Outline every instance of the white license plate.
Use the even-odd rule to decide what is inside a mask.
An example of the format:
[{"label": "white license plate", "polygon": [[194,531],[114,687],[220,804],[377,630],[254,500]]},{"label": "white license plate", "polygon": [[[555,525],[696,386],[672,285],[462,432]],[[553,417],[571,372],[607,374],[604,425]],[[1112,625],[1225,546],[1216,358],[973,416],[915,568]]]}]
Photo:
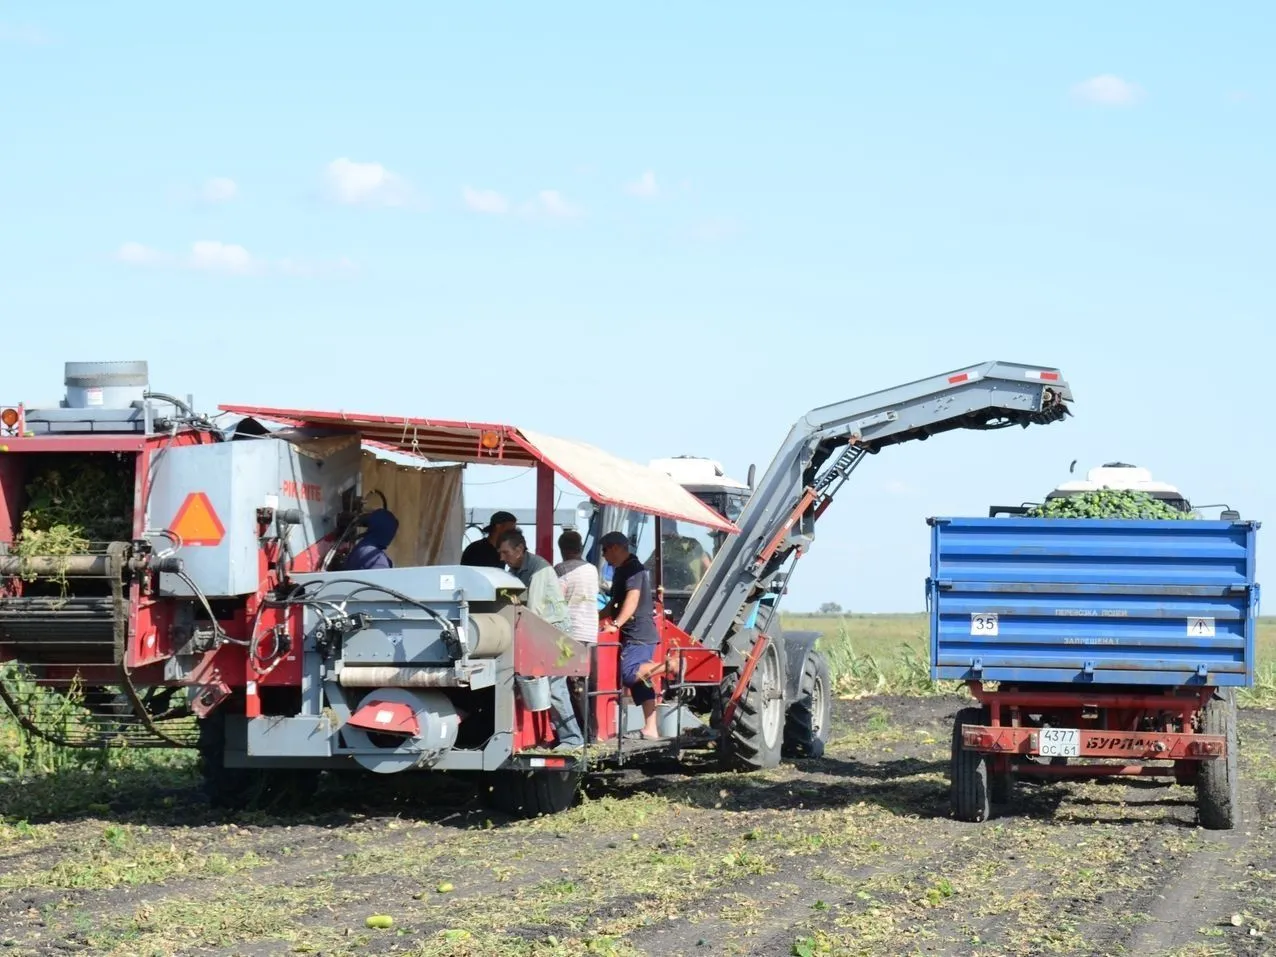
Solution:
[{"label": "white license plate", "polygon": [[1039,755],[1044,756],[1080,756],[1080,733],[1079,729],[1055,728],[1042,728],[1039,733]]}]

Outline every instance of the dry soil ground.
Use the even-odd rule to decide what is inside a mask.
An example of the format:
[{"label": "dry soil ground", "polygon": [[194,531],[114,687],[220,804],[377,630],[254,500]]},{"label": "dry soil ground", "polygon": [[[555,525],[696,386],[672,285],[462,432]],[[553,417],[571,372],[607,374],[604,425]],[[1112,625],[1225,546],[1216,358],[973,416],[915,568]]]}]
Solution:
[{"label": "dry soil ground", "polygon": [[[471,792],[430,782],[402,783],[390,799],[386,780],[362,778],[326,786],[311,814],[290,818],[228,817],[206,810],[187,768],[119,774],[111,784],[64,774],[48,783],[0,793],[0,954],[415,954],[419,955],[680,954],[1254,954],[1270,952],[1276,936],[1275,711],[1242,711],[1247,824],[1233,833],[1197,829],[1192,790],[1157,784],[1020,784],[1014,805],[985,825],[956,823],[947,816],[947,755],[955,698],[887,698],[838,703],[835,739],[825,758],[750,777],[664,768],[629,770],[593,784],[585,804],[557,818],[512,824],[475,808]],[[370,914],[394,918],[390,929],[366,928]]]}]

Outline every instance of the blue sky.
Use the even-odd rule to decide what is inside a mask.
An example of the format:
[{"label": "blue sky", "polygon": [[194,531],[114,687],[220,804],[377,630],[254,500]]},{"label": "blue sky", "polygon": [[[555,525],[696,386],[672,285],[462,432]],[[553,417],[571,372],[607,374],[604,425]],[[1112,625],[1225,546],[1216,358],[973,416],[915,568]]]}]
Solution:
[{"label": "blue sky", "polygon": [[[888,451],[864,465],[830,509],[785,601],[794,610],[832,600],[862,612],[922,608],[930,514],[985,514],[988,504],[1038,498],[1077,469],[1116,459],[1145,465],[1201,502],[1225,501],[1260,520],[1272,511],[1271,384],[1276,70],[1268,50],[1275,15],[1267,4],[1072,4],[1044,12],[1019,3],[929,4],[687,5],[428,5],[71,3],[0,3],[0,317],[6,330],[0,400],[56,398],[64,360],[147,358],[155,388],[193,394],[203,407],[240,402],[505,421],[592,442],[629,458],[709,454],[738,476],[766,465],[791,423],[809,408],[990,358],[1061,366],[1076,393],[1075,418],[1058,426],[986,435],[958,433]],[[471,505],[532,503],[531,485],[521,480],[468,489]]]}]

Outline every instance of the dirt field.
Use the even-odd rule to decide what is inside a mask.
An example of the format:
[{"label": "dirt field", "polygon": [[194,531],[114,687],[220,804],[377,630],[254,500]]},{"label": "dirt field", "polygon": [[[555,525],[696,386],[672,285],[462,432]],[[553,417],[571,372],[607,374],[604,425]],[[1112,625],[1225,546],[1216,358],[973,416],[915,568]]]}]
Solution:
[{"label": "dirt field", "polygon": [[[981,826],[947,818],[947,754],[955,698],[886,698],[837,703],[835,740],[826,757],[753,777],[659,769],[626,771],[592,785],[586,803],[559,818],[512,824],[475,808],[472,792],[427,781],[400,784],[392,797],[372,802],[392,782],[359,777],[327,785],[311,815],[283,819],[213,814],[203,805],[188,767],[118,774],[112,783],[66,772],[44,785],[0,791],[0,954],[414,954],[419,955],[724,954],[1256,954],[1270,952],[1276,930],[1275,711],[1242,711],[1247,826],[1230,834],[1197,829],[1192,791],[1158,784],[1021,784],[1009,812]],[[390,929],[368,929],[372,914],[392,917]]]}]

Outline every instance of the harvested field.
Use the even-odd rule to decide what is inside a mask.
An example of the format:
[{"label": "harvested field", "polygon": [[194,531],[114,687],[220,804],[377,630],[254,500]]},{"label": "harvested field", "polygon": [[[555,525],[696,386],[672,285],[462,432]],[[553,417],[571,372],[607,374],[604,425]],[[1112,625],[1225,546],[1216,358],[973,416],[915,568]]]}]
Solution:
[{"label": "harvested field", "polygon": [[[950,719],[964,699],[937,695],[838,701],[833,742],[824,758],[749,777],[667,767],[628,770],[592,782],[586,803],[561,817],[513,824],[476,808],[471,790],[451,783],[354,778],[329,782],[308,814],[284,818],[213,813],[202,802],[189,765],[145,763],[101,774],[69,769],[0,791],[0,954],[202,954],[627,955],[1024,954],[1256,954],[1269,952],[1276,929],[1276,711],[1242,711],[1246,824],[1234,833],[1196,828],[1193,791],[1154,783],[1019,784],[1014,805],[983,826],[948,819],[947,768]],[[392,917],[389,929],[368,929],[371,914]]]}]

